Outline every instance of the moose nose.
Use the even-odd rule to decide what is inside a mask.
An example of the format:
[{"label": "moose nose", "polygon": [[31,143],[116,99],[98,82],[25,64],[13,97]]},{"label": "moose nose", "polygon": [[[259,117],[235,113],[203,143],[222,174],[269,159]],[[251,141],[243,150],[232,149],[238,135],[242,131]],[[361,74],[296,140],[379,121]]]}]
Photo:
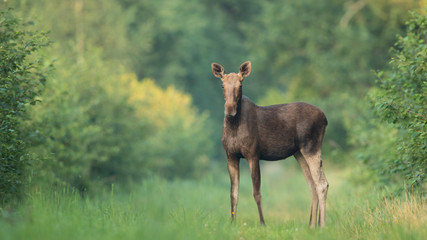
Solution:
[{"label": "moose nose", "polygon": [[234,117],[235,116],[237,112],[236,105],[231,104],[227,104],[227,102],[224,107],[225,109],[224,113],[225,113],[226,116],[229,116]]}]

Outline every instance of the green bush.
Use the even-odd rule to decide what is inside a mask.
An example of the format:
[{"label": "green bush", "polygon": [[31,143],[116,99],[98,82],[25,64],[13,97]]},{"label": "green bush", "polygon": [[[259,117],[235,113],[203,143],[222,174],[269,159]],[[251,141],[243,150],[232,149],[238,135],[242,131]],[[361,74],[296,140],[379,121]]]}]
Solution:
[{"label": "green bush", "polygon": [[412,187],[422,185],[426,181],[427,158],[427,140],[427,109],[426,107],[427,99],[427,15],[413,13],[412,17],[407,23],[407,32],[406,36],[400,36],[392,51],[393,56],[390,62],[392,68],[390,72],[378,72],[379,84],[378,88],[371,90],[370,95],[377,115],[382,122],[391,124],[394,128],[399,130],[399,133],[395,135],[396,139],[395,144],[389,146],[396,153],[386,160],[386,173],[391,174],[396,173],[407,180],[407,185]]},{"label": "green bush", "polygon": [[37,101],[37,97],[41,92],[49,73],[48,68],[45,68],[43,60],[39,52],[41,49],[49,45],[50,41],[47,37],[47,33],[39,31],[32,31],[28,29],[33,22],[23,22],[16,18],[11,10],[2,10],[0,13],[0,202],[9,199],[17,194],[20,188],[25,181],[25,167],[30,161],[26,154],[26,150],[27,144],[23,136],[25,133],[21,128],[21,122],[27,117],[26,110],[29,104],[34,105]]},{"label": "green bush", "polygon": [[200,172],[206,170],[207,156],[211,154],[210,139],[210,131],[206,131],[207,121],[207,114],[200,114],[192,105],[190,96],[170,87],[164,90],[155,85],[153,81],[147,80],[139,82],[134,74],[125,74],[111,62],[102,59],[102,52],[88,49],[84,63],[77,64],[64,61],[65,63],[58,62],[58,70],[52,80],[47,84],[42,103],[37,105],[31,113],[34,132],[30,136],[34,152],[38,154],[42,160],[38,165],[37,174],[43,180],[59,186],[72,186],[82,192],[93,192],[103,186],[109,186],[113,183],[125,185],[130,182],[138,182],[149,174],[154,174],[167,178],[199,176]]},{"label": "green bush", "polygon": [[114,81],[118,75],[112,66],[102,60],[99,52],[89,50],[90,58],[86,58],[84,64],[78,64],[62,59],[57,63],[58,69],[55,73],[53,78],[46,86],[45,92],[42,96],[43,102],[35,107],[31,113],[32,120],[29,124],[36,130],[29,135],[32,145],[32,151],[42,158],[38,165],[36,173],[45,180],[61,185],[70,185],[77,188],[83,192],[90,188],[94,189],[96,184],[101,183],[111,184],[112,181],[119,181],[127,175],[123,171],[130,164],[125,164],[132,149],[132,145],[144,125],[138,124],[133,116],[133,108],[126,103],[127,97],[107,90],[107,86],[115,88]]},{"label": "green bush", "polygon": [[137,117],[142,121],[148,121],[151,127],[150,133],[137,141],[133,159],[141,163],[141,167],[147,171],[169,179],[178,178],[200,177],[206,172],[208,164],[208,158],[212,153],[212,132],[209,126],[208,117],[207,113],[201,113],[194,107],[190,96],[177,90],[173,86],[163,89],[156,85],[154,81],[150,79],[145,79],[142,81],[138,81],[135,75],[122,76],[122,84],[130,93],[129,103],[135,108]]}]

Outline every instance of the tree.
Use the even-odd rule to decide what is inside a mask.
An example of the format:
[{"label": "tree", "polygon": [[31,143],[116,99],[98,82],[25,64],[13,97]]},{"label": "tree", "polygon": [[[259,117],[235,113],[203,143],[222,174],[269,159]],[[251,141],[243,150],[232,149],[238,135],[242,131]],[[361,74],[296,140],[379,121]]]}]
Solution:
[{"label": "tree", "polygon": [[150,123],[150,133],[135,143],[136,147],[134,151],[133,164],[139,166],[147,172],[152,172],[169,179],[176,178],[201,177],[206,169],[208,162],[208,156],[212,155],[211,128],[208,121],[208,114],[199,112],[193,105],[191,96],[179,91],[172,86],[168,87],[164,90],[155,84],[153,80],[149,79],[138,81],[134,75],[124,75],[121,80],[125,90],[130,92],[129,102],[136,109],[136,115],[140,122],[144,120]]},{"label": "tree", "polygon": [[11,10],[2,10],[0,13],[0,202],[9,199],[17,194],[20,188],[25,182],[25,169],[30,160],[26,154],[27,143],[24,137],[25,133],[21,128],[22,122],[27,116],[27,108],[29,104],[33,105],[38,101],[37,96],[39,96],[48,77],[49,70],[44,65],[43,59],[39,51],[50,44],[47,33],[42,31],[32,31],[28,29],[34,22],[23,22],[16,18]]},{"label": "tree", "polygon": [[[39,19],[52,29],[52,37],[57,41],[48,54],[57,58],[56,69],[41,98],[44,101],[31,111],[31,119],[25,123],[29,126],[28,139],[31,143],[31,151],[39,156],[34,173],[46,182],[75,187],[82,192],[96,190],[98,186],[131,181],[139,181],[149,171],[166,178],[183,177],[192,177],[198,175],[207,162],[207,156],[212,155],[210,139],[210,131],[206,131],[210,119],[193,106],[192,98],[176,88],[185,85],[185,81],[177,81],[185,78],[174,70],[190,72],[190,68],[182,67],[194,60],[174,56],[178,51],[180,56],[192,57],[185,52],[194,46],[190,39],[199,37],[200,24],[193,29],[189,27],[195,18],[190,18],[184,25],[177,21],[181,16],[172,10],[182,2],[165,7],[151,1],[118,1],[114,0],[78,1],[53,1],[43,0],[25,1],[21,0],[9,3],[20,10],[21,16],[31,16],[50,9],[51,14],[39,15]],[[165,70],[169,74],[162,74],[160,80],[139,82],[133,72],[148,74],[151,69],[158,74]],[[148,51],[153,38],[159,43],[173,46],[175,53],[166,51]],[[161,38],[171,33],[181,32],[183,30],[185,38],[176,38],[178,42],[162,42]],[[194,6],[190,4],[178,6],[186,13],[190,13]],[[204,86],[210,79],[192,78],[198,81],[199,86]],[[203,72],[200,61],[196,60],[200,66],[193,67],[199,72]],[[130,94],[144,98],[130,101]],[[151,92],[155,93],[154,102],[148,100]],[[128,81],[120,81],[126,76],[134,76]],[[203,58],[208,69],[210,59]],[[159,118],[150,117],[150,114],[158,114]],[[166,61],[166,59],[180,59],[176,61]],[[210,76],[210,71],[206,70],[206,75]],[[167,25],[174,22],[179,25]]]},{"label": "tree", "polygon": [[34,130],[28,136],[33,152],[37,154],[41,160],[35,167],[39,179],[61,186],[73,186],[81,192],[91,191],[103,183],[108,185],[112,182],[123,182],[127,180],[126,169],[129,165],[124,163],[130,160],[130,154],[132,150],[132,143],[139,138],[138,134],[144,135],[144,121],[138,122],[133,116],[133,108],[127,104],[127,93],[111,91],[107,89],[119,89],[120,85],[116,83],[120,72],[113,63],[101,60],[101,52],[88,49],[85,61],[81,63],[74,61],[67,61],[63,59],[57,63],[57,68],[41,97],[43,101],[31,110],[31,120],[28,124]]},{"label": "tree", "polygon": [[387,172],[392,173],[397,173],[403,176],[409,186],[419,186],[425,182],[427,175],[425,171],[427,167],[427,110],[426,106],[427,100],[427,14],[421,14],[413,13],[412,17],[407,23],[407,31],[406,36],[400,36],[392,51],[393,56],[390,62],[392,68],[390,72],[378,72],[379,86],[371,91],[371,96],[377,115],[382,122],[392,124],[394,128],[398,129],[400,133],[396,146],[397,150],[395,155],[387,161],[386,168]]}]

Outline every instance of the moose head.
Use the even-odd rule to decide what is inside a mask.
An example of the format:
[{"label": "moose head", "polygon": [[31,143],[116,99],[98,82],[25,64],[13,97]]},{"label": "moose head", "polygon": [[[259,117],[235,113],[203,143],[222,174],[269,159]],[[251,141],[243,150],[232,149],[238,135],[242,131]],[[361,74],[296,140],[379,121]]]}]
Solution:
[{"label": "moose head", "polygon": [[242,82],[251,72],[251,61],[246,61],[240,66],[238,74],[232,73],[226,74],[223,67],[219,64],[213,62],[211,66],[213,75],[221,79],[225,103],[224,108],[224,112],[225,116],[230,117],[234,117],[237,113],[237,109],[240,103],[242,95]]}]

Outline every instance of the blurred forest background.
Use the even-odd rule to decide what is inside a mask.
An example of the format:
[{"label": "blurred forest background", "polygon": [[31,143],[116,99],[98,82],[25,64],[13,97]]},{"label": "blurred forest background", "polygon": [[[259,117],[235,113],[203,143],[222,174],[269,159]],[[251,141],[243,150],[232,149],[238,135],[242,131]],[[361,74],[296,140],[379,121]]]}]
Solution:
[{"label": "blurred forest background", "polygon": [[213,61],[222,64],[227,72],[236,72],[240,64],[247,60],[252,61],[253,72],[245,81],[243,93],[259,105],[304,101],[314,104],[326,112],[329,122],[323,149],[325,166],[354,167],[354,174],[358,181],[374,181],[380,185],[394,185],[425,190],[426,148],[427,51],[426,0],[330,0],[326,1],[308,0],[229,1],[225,0],[85,0],[65,1],[39,0],[1,0],[0,31],[1,166],[0,193],[2,202],[19,195],[21,187],[41,182],[56,186],[71,186],[83,193],[93,193],[113,183],[124,187],[153,175],[168,179],[184,178],[198,179],[213,171],[215,163],[225,167],[226,158],[220,141],[223,115],[223,97],[219,81],[211,75],[210,65]]}]

